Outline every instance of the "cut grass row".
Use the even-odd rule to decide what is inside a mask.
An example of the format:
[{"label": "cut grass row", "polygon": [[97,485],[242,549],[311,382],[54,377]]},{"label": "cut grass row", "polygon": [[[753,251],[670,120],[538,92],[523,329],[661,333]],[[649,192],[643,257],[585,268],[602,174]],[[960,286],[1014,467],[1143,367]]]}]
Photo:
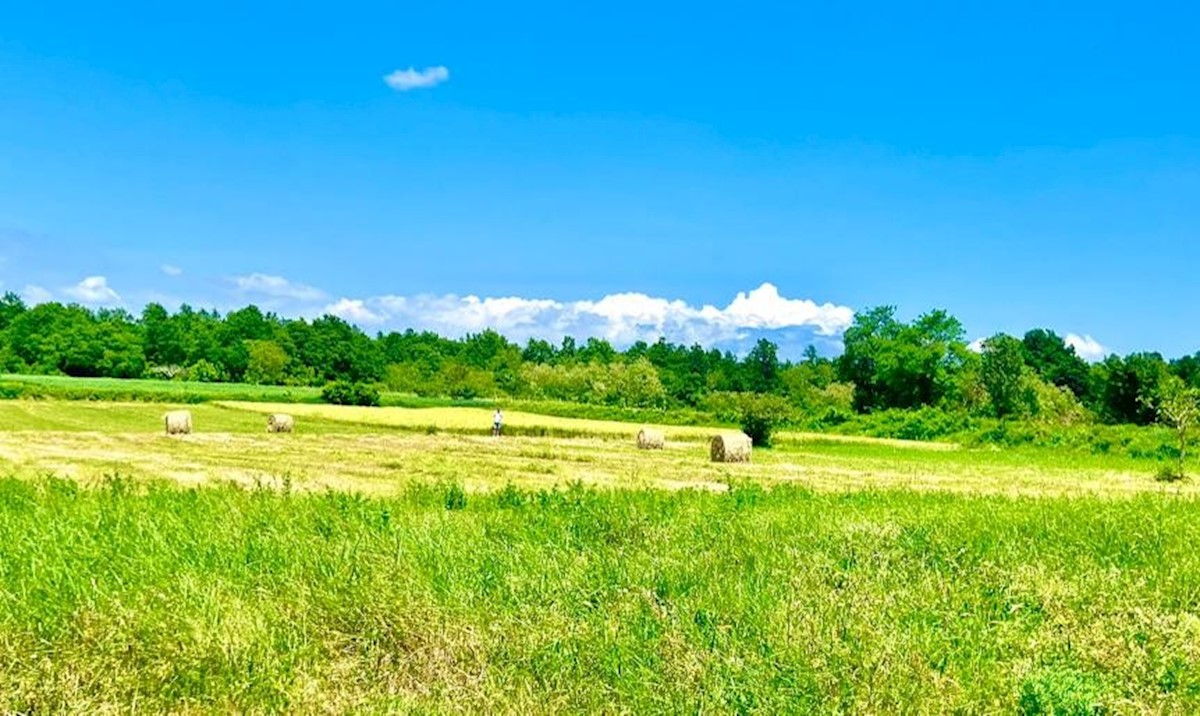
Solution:
[{"label": "cut grass row", "polygon": [[274,712],[699,713],[1200,713],[1200,529],[1194,500],[1147,496],[1121,501],[953,496],[896,491],[832,494],[742,486],[727,493],[510,489],[464,495],[454,486],[417,486],[386,500],[334,493],[305,495],[229,487],[197,490],[116,480],[91,490],[60,480],[0,480],[0,712],[203,711]]}]

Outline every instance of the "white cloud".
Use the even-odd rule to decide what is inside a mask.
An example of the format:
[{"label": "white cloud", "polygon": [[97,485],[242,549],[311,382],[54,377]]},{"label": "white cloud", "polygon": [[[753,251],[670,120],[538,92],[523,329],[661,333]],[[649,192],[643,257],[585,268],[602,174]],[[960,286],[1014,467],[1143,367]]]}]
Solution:
[{"label": "white cloud", "polygon": [[169,264],[165,264],[160,267],[161,272],[167,276],[176,277],[183,274],[183,270],[177,266]]},{"label": "white cloud", "polygon": [[981,354],[983,351],[984,346],[985,338],[978,338],[968,344],[967,348],[974,353]]},{"label": "white cloud", "polygon": [[1076,353],[1085,360],[1091,362],[1096,362],[1102,360],[1110,351],[1090,335],[1081,336],[1070,332],[1064,339],[1066,344],[1074,348]]},{"label": "white cloud", "polygon": [[121,299],[118,293],[109,286],[105,276],[92,276],[84,279],[75,286],[63,289],[64,294],[84,304],[101,305],[108,305],[120,303]]},{"label": "white cloud", "polygon": [[385,296],[354,300],[342,299],[325,310],[357,323],[432,330],[451,336],[493,328],[514,340],[525,341],[532,337],[556,340],[568,335],[578,338],[601,337],[622,346],[641,340],[652,342],[663,336],[671,341],[707,345],[742,341],[754,332],[800,329],[814,336],[837,339],[853,319],[853,310],[847,307],[782,297],[776,287],[767,283],[748,293],[739,293],[727,307],[694,306],[685,302],[635,293],[612,294],[596,300],[562,301],[516,297],[487,297],[449,295]]},{"label": "white cloud", "polygon": [[21,297],[26,304],[33,305],[50,302],[53,298],[52,292],[40,286],[34,285],[26,285],[20,293]]},{"label": "white cloud", "polygon": [[308,285],[292,282],[282,277],[256,273],[234,277],[233,281],[237,289],[241,292],[249,294],[256,294],[272,298],[289,299],[300,301],[319,301],[328,297],[323,291]]},{"label": "white cloud", "polygon": [[384,319],[367,308],[362,300],[355,300],[343,298],[338,301],[325,307],[324,312],[344,319],[350,322],[364,325],[381,323]]},{"label": "white cloud", "polygon": [[775,329],[803,325],[816,327],[821,335],[833,335],[841,332],[852,323],[854,314],[853,309],[827,303],[820,306],[809,300],[783,298],[776,287],[768,282],[748,294],[740,293],[725,311],[726,317],[741,327]]},{"label": "white cloud", "polygon": [[432,66],[419,71],[413,67],[402,70],[396,70],[383,77],[386,84],[397,91],[407,91],[415,89],[432,87],[449,80],[449,69],[443,66]]}]

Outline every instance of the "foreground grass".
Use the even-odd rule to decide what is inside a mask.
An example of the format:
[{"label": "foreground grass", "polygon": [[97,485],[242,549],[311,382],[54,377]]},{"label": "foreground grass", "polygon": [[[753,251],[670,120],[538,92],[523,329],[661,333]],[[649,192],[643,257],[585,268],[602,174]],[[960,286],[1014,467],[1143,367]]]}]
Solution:
[{"label": "foreground grass", "polygon": [[1127,500],[1019,499],[887,491],[844,494],[744,487],[725,493],[585,490],[465,494],[451,487],[416,487],[386,500],[336,493],[308,495],[226,487],[193,490],[117,479],[90,490],[68,480],[0,480],[0,712],[194,711],[289,712],[325,711],[904,713],[922,712],[1193,713],[1200,711],[1200,527],[1195,500],[1148,495]]}]

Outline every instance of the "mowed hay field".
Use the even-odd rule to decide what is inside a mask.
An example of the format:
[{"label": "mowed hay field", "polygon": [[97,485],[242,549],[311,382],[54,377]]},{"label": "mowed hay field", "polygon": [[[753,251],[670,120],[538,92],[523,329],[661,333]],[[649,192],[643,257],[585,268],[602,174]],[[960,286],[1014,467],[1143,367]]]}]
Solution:
[{"label": "mowed hay field", "polygon": [[[666,450],[636,450],[637,424],[506,413],[506,437],[490,438],[491,410],[476,408],[376,408],[258,403],[222,403],[185,406],[194,415],[195,433],[168,438],[163,432],[162,413],[182,406],[26,400],[0,402],[0,473],[28,477],[50,474],[90,481],[113,475],[175,480],[187,484],[233,481],[244,485],[289,483],[294,490],[347,490],[379,495],[395,494],[410,483],[454,482],[473,492],[495,490],[510,484],[531,489],[562,487],[577,482],[597,487],[726,489],[730,483],[748,479],[766,485],[787,483],[823,490],[906,488],[1031,495],[1124,495],[1137,492],[1196,493],[1196,484],[1164,485],[1151,479],[1158,465],[1150,461],[1045,450],[965,450],[953,445],[781,432],[774,450],[756,450],[751,465],[710,464],[707,440],[717,429],[665,426]],[[266,415],[277,412],[293,414],[298,422],[295,434],[267,435]]]},{"label": "mowed hay field", "polygon": [[[778,449],[756,451],[751,465],[711,465],[703,429],[665,427],[666,450],[637,451],[634,425],[507,415],[514,429],[526,420],[530,435],[490,439],[490,411],[373,409],[237,404],[191,406],[197,433],[171,439],[162,434],[163,405],[0,401],[0,488],[0,712],[495,713],[1196,713],[1200,711],[1200,513],[1193,483],[1167,487],[1153,481],[1154,463],[1043,451],[1009,452],[783,433]],[[296,434],[267,435],[265,414],[278,411],[297,416]]]}]

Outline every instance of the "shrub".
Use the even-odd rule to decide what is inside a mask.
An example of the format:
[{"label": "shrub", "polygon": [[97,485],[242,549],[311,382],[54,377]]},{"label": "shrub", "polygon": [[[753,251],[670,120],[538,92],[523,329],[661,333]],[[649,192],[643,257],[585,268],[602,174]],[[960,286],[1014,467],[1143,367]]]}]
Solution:
[{"label": "shrub", "polygon": [[526,495],[509,481],[496,495],[497,504],[501,507],[510,509],[524,507],[526,500]]},{"label": "shrub", "polygon": [[1071,669],[1045,669],[1032,674],[1023,681],[1018,703],[1018,713],[1022,716],[1097,716],[1106,712],[1103,702],[1103,686],[1095,676]]},{"label": "shrub", "polygon": [[466,506],[467,500],[466,493],[460,485],[456,484],[450,484],[445,491],[444,503],[447,510],[463,510]]},{"label": "shrub", "polygon": [[213,363],[205,359],[200,359],[189,368],[186,373],[186,380],[197,382],[218,382],[222,380],[222,376],[220,368]]},{"label": "shrub", "polygon": [[777,395],[746,393],[714,393],[706,403],[706,407],[714,413],[720,420],[735,423],[750,437],[756,447],[770,447],[772,434],[777,427],[793,419],[792,406],[787,400]]},{"label": "shrub", "polygon": [[775,420],[768,416],[760,413],[747,413],[741,422],[742,431],[750,437],[753,444],[759,447],[770,447],[772,434],[775,427]]},{"label": "shrub", "polygon": [[1154,478],[1160,482],[1172,483],[1182,481],[1185,477],[1180,467],[1176,464],[1172,463],[1168,463],[1161,466]]},{"label": "shrub", "polygon": [[375,387],[365,383],[352,383],[348,381],[337,381],[327,385],[322,391],[321,396],[323,401],[333,404],[342,405],[369,406],[378,406],[380,402],[380,393]]}]

